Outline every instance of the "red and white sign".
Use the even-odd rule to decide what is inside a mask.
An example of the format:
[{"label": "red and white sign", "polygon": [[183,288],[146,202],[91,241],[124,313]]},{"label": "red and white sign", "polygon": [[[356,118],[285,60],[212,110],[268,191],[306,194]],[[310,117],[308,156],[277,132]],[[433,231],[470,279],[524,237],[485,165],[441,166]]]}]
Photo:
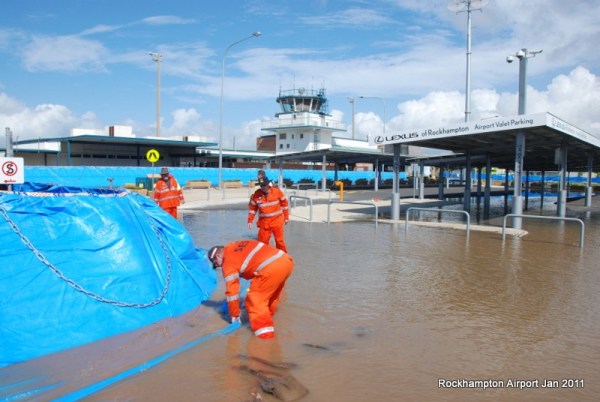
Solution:
[{"label": "red and white sign", "polygon": [[12,158],[0,157],[0,184],[20,184],[24,182],[24,158],[10,157]]}]

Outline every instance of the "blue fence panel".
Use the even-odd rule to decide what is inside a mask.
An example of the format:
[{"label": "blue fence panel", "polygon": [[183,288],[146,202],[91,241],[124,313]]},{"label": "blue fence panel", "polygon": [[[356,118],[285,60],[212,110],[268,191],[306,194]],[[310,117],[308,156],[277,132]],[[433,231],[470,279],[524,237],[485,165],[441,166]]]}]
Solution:
[{"label": "blue fence panel", "polygon": [[[160,167],[65,167],[25,166],[25,180],[30,182],[47,183],[67,186],[108,188],[111,184],[115,187],[122,187],[129,183],[136,184],[139,178],[145,178],[149,175],[160,173]],[[210,181],[214,186],[218,185],[218,168],[192,167],[168,168],[182,186],[188,181],[204,179]],[[245,184],[256,179],[258,170],[254,168],[222,168],[222,180],[240,180]],[[319,183],[322,177],[322,170],[304,170],[284,169],[282,173],[284,178],[296,183],[303,179],[309,179]],[[338,171],[337,180],[348,179],[354,183],[359,179],[373,180],[376,172],[370,171]],[[279,173],[279,169],[266,169],[265,173],[272,180],[277,180]],[[393,172],[381,172],[382,181],[393,177]],[[334,180],[335,172],[327,170],[326,179]],[[402,179],[406,179],[406,173],[402,172],[398,175]]]}]

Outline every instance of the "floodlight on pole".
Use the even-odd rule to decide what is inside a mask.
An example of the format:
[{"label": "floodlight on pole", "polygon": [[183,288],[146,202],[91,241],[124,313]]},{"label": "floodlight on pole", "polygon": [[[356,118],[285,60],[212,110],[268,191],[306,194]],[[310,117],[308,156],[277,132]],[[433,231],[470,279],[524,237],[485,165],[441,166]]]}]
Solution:
[{"label": "floodlight on pole", "polygon": [[480,10],[487,4],[489,0],[455,0],[448,4],[448,8],[452,11],[458,13],[463,12],[467,12],[467,40],[466,63],[466,78],[465,101],[465,122],[470,121],[470,113],[471,77],[471,12],[474,11]]},{"label": "floodlight on pole", "polygon": [[156,102],[156,136],[159,137],[160,135],[160,63],[162,54],[157,52],[148,52],[153,61],[157,62],[157,69]]},{"label": "floodlight on pole", "polygon": [[530,51],[524,48],[517,51],[514,55],[510,55],[506,57],[507,63],[512,63],[515,59],[519,59],[519,103],[518,114],[521,115],[526,113],[526,97],[527,63],[527,59],[534,57],[538,54],[542,53],[544,50],[534,51]]},{"label": "floodlight on pole", "polygon": [[222,178],[223,158],[223,122],[224,88],[225,64],[226,55],[231,48],[236,45],[242,42],[256,37],[260,37],[262,33],[257,31],[252,34],[233,43],[228,46],[225,50],[222,57],[221,83],[220,102],[220,114],[219,137],[219,157],[218,176],[219,188],[222,188],[222,184],[223,182]]},{"label": "floodlight on pole", "polygon": [[[524,131],[520,129],[516,132],[515,145],[516,150],[515,159],[513,201],[513,209],[512,213],[518,215],[522,214],[522,176],[525,148],[525,136]],[[542,52],[542,50],[536,51],[528,51],[525,47],[516,52],[515,55],[509,55],[506,59],[507,63],[512,63],[516,57],[519,61],[519,84],[518,107],[518,114],[522,115],[526,113],[526,103],[527,59],[533,57]],[[521,229],[521,218],[513,218],[513,227],[516,229]]]}]

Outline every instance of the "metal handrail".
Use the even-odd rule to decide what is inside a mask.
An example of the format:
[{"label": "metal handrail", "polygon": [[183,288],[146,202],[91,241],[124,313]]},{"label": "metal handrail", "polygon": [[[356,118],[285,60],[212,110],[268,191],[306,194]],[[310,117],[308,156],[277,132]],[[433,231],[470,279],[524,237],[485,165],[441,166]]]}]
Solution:
[{"label": "metal handrail", "polygon": [[407,233],[409,218],[409,214],[411,210],[415,210],[432,212],[441,213],[459,213],[465,215],[467,218],[466,228],[467,240],[469,239],[470,233],[470,215],[467,211],[459,210],[446,210],[434,208],[429,208],[411,207],[406,210],[405,227],[405,233]]},{"label": "metal handrail", "polygon": [[[311,198],[309,197],[305,197],[293,195],[289,195],[290,214],[292,210],[292,201],[294,201],[293,204],[294,208],[296,206],[295,203],[295,199],[301,199],[308,200],[309,204],[310,204],[309,213],[309,222],[312,222],[313,214],[313,203]],[[305,205],[306,207],[306,202]]]},{"label": "metal handrail", "polygon": [[585,226],[584,222],[580,219],[576,218],[560,217],[548,216],[528,215],[516,214],[508,214],[503,217],[502,236],[502,240],[505,241],[507,219],[510,217],[527,218],[533,219],[552,220],[571,221],[580,223],[580,248],[584,248],[584,236]]},{"label": "metal handrail", "polygon": [[317,189],[318,191],[318,183],[310,182],[311,183],[308,182],[304,183],[299,183],[294,185],[294,186],[298,191],[301,190],[307,190],[311,188],[305,189],[307,188],[301,189],[300,186],[310,187],[314,186],[316,191]]},{"label": "metal handrail", "polygon": [[331,189],[327,188],[323,189],[315,189],[315,195],[318,195],[320,191],[321,192],[327,192],[328,194],[328,200],[330,201],[332,196],[332,192]]},{"label": "metal handrail", "polygon": [[376,228],[378,225],[378,207],[375,203],[371,202],[357,202],[359,201],[354,202],[338,201],[329,199],[328,203],[327,214],[327,222],[329,225],[330,221],[330,210],[331,204],[335,203],[344,204],[352,204],[367,205],[375,207],[375,222]]}]

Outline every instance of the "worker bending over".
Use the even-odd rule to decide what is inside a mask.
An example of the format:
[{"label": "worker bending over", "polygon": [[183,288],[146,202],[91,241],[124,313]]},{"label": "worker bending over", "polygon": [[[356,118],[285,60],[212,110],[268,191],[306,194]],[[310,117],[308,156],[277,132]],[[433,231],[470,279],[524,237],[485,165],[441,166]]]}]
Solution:
[{"label": "worker bending over", "polygon": [[231,322],[240,322],[240,277],[250,281],[250,285],[246,296],[245,305],[251,328],[255,335],[264,340],[275,337],[273,317],[276,311],[280,296],[284,288],[286,281],[293,271],[294,262],[291,256],[284,252],[259,241],[249,239],[232,242],[224,246],[213,246],[208,253],[208,257],[215,269],[221,267],[226,289],[225,293]]}]

